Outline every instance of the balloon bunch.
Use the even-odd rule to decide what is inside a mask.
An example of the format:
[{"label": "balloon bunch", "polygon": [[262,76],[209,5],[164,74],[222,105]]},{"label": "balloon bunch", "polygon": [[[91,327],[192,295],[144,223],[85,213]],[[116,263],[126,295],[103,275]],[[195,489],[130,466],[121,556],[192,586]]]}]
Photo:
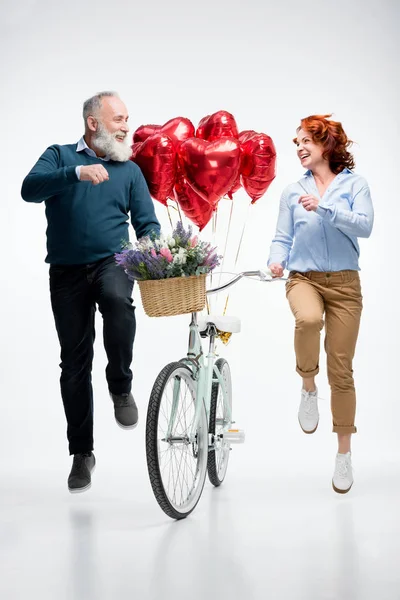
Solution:
[{"label": "balloon bunch", "polygon": [[272,140],[268,135],[249,130],[240,133],[233,115],[225,111],[219,111],[200,120],[197,130],[189,119],[181,117],[173,118],[163,125],[142,125],[134,132],[131,158],[141,169],[146,180],[152,197],[166,206],[168,199],[175,200],[185,214],[201,231],[210,220],[221,198],[227,196],[232,200],[234,194],[242,185],[253,204],[264,195],[275,176],[276,151]]}]

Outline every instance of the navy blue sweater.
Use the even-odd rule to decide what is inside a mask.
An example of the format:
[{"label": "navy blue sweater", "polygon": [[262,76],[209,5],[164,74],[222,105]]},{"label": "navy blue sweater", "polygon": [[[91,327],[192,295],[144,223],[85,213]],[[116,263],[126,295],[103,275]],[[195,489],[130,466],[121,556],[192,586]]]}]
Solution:
[{"label": "navy blue sweater", "polygon": [[22,184],[21,195],[25,201],[39,203],[44,201],[46,206],[47,228],[47,253],[46,262],[59,265],[90,264],[120,251],[123,242],[129,239],[128,226],[129,214],[138,239],[154,231],[159,234],[160,228],[146,182],[139,167],[131,161],[123,162],[111,161],[102,163],[109,175],[109,180],[95,186],[90,182],[78,180],[75,170],[77,165],[92,165],[100,163],[100,159],[90,156],[85,152],[76,152],[77,144],[50,146],[39,159]]}]

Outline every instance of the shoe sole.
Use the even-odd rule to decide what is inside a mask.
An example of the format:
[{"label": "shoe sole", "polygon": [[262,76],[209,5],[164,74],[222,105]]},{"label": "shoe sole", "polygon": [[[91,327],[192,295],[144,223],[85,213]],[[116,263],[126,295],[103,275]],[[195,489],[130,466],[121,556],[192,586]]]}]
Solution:
[{"label": "shoe sole", "polygon": [[337,489],[332,480],[332,487],[335,492],[342,495],[347,493],[351,490],[353,483],[351,485],[348,489],[344,490],[338,488]]},{"label": "shoe sole", "polygon": [[131,425],[125,425],[121,424],[115,417],[115,420],[118,426],[122,429],[126,430],[130,430],[134,429],[138,426],[139,420],[138,418],[138,420],[135,424]]},{"label": "shoe sole", "polygon": [[91,487],[91,481],[87,486],[80,488],[70,488],[68,487],[69,492],[72,494],[77,494],[82,493],[90,489]]},{"label": "shoe sole", "polygon": [[[77,494],[82,493],[90,489],[92,485],[92,484],[91,480],[90,482],[87,486],[80,488],[70,488],[68,485],[68,491],[72,494]],[[96,464],[95,464],[90,472],[91,475],[91,477],[94,472],[96,467]]]},{"label": "shoe sole", "polygon": [[300,419],[298,419],[299,421],[300,426],[303,432],[307,434],[311,434],[315,433],[316,429],[317,431],[318,425],[320,423],[317,423],[316,427],[312,430],[307,430],[303,429],[302,425],[301,424]]}]

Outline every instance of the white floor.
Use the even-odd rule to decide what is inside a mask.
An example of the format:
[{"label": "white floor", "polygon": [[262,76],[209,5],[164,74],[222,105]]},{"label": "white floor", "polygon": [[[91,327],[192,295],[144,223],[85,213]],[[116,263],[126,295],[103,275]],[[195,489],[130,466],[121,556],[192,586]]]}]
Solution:
[{"label": "white floor", "polygon": [[35,599],[46,600],[118,600],[138,598],[145,600],[188,598],[195,600],[209,597],[286,600],[400,600],[400,471],[398,463],[382,460],[358,465],[355,485],[347,496],[338,496],[330,487],[331,469],[318,460],[312,465],[308,454],[295,458],[291,464],[277,452],[266,456],[264,468],[244,464],[245,453],[236,463],[233,455],[225,484],[216,491],[208,482],[196,511],[186,521],[174,522],[164,516],[153,498],[144,463],[98,461],[91,490],[81,495],[68,495],[65,483],[67,471],[45,469],[46,457],[41,457],[39,470],[22,470],[13,476],[3,470],[0,486],[0,599],[5,600]]}]

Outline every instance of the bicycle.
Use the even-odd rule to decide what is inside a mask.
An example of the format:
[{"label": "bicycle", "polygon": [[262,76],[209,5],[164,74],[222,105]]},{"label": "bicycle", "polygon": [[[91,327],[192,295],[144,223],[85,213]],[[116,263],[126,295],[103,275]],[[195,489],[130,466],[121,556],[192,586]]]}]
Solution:
[{"label": "bicycle", "polygon": [[[208,315],[199,319],[197,313],[192,313],[191,317],[188,350],[185,358],[168,364],[161,370],[154,383],[149,402],[146,425],[146,454],[149,477],[156,500],[161,508],[169,517],[180,520],[187,517],[195,508],[200,499],[207,474],[211,483],[218,488],[223,482],[227,472],[231,445],[244,442],[244,431],[232,427],[232,389],[231,376],[228,362],[223,357],[216,360],[215,339],[222,334],[232,334],[240,331],[240,318]],[[265,282],[277,280],[260,271],[248,271],[239,274],[225,284],[207,291],[207,295],[214,294],[230,287],[244,277],[256,278]],[[209,350],[205,360],[201,338],[209,338]]]}]

